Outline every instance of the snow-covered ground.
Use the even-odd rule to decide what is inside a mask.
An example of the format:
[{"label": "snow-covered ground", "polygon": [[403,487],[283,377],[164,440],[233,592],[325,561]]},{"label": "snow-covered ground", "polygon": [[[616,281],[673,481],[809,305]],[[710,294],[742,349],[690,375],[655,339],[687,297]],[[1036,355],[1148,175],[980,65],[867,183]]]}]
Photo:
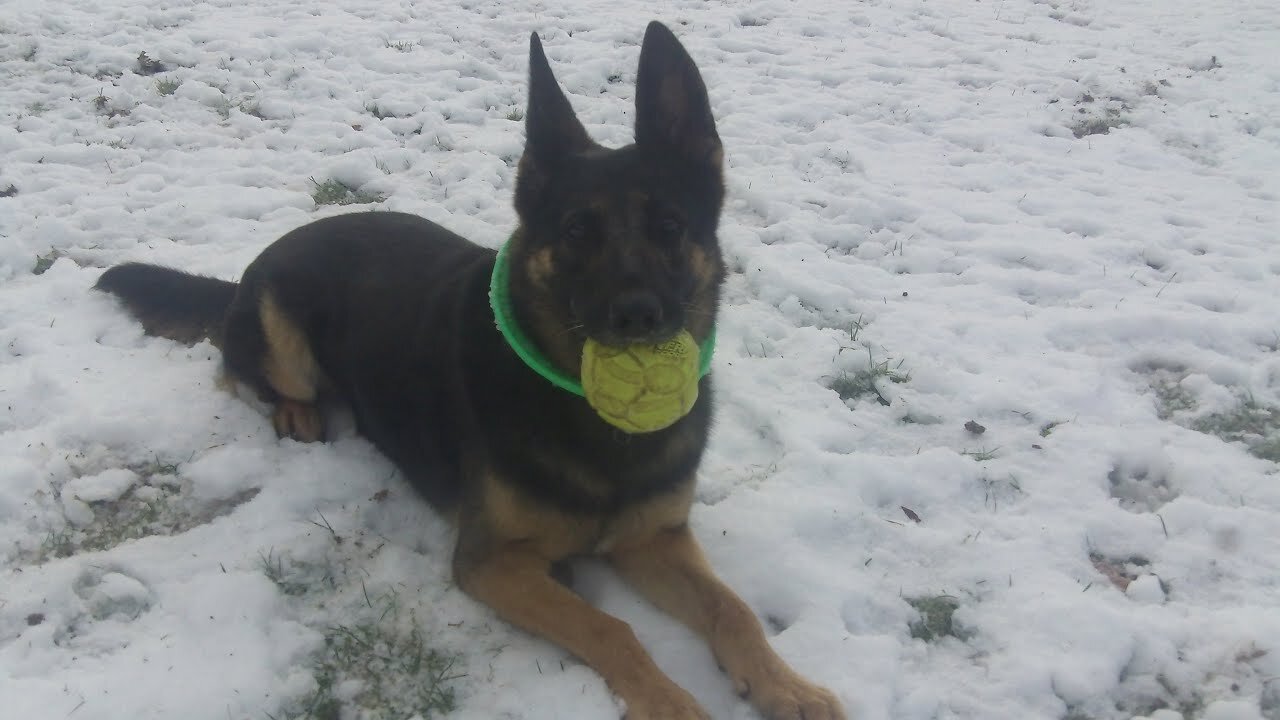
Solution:
[{"label": "snow-covered ground", "polygon": [[[1280,19],[1273,0],[869,0],[622,3],[368,0],[5,0],[0,18],[0,716],[24,720],[174,718],[406,717],[455,703],[456,718],[610,718],[618,713],[601,680],[559,649],[511,629],[449,583],[450,532],[350,428],[328,446],[278,441],[262,412],[216,387],[217,351],[152,338],[91,285],[108,264],[145,259],[232,279],[273,238],[311,219],[360,207],[316,204],[317,185],[435,220],[492,247],[510,232],[529,30],[540,31],[557,74],[591,133],[610,145],[629,141],[638,44],[648,19],[667,20],[703,69],[726,150],[730,185],[721,238],[732,268],[714,368],[721,404],[692,522],[721,573],[766,620],[775,645],[799,670],[836,691],[856,719],[1280,719],[1280,63]],[[579,567],[579,590],[633,624],[660,664],[720,718],[751,718],[699,642],[629,594],[603,567]]]}]

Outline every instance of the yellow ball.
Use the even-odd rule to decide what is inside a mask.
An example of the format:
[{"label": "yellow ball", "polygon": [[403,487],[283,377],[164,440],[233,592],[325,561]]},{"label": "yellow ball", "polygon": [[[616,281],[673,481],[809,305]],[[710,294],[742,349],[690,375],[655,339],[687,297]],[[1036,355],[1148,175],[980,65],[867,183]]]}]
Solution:
[{"label": "yellow ball", "polygon": [[699,348],[689,331],[683,331],[669,340],[658,345],[606,346],[588,338],[584,347],[581,376],[585,396],[589,403],[605,421],[629,433],[653,432],[670,426],[689,412],[697,399],[699,379]]}]

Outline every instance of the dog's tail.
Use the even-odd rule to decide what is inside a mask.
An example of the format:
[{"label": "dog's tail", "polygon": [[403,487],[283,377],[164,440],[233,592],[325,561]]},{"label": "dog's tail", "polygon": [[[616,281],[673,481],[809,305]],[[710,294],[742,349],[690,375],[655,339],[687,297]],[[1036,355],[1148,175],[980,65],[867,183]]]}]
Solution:
[{"label": "dog's tail", "polygon": [[223,320],[236,292],[237,283],[191,274],[167,267],[138,263],[128,263],[109,268],[99,279],[94,288],[117,296],[131,313],[140,320],[147,334],[169,338],[190,345],[207,338],[220,347]]}]

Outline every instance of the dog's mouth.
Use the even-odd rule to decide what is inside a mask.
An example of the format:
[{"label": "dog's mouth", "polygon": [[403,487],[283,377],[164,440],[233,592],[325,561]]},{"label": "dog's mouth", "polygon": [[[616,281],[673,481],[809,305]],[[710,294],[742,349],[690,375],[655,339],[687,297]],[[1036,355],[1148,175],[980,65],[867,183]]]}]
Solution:
[{"label": "dog's mouth", "polygon": [[622,348],[637,345],[658,345],[674,338],[684,329],[680,327],[667,330],[656,331],[640,334],[620,334],[607,331],[588,333],[584,333],[584,339],[589,338],[600,344],[605,346]]},{"label": "dog's mouth", "polygon": [[655,293],[640,291],[630,291],[617,294],[606,303],[596,303],[586,304],[571,300],[569,308],[573,326],[584,341],[589,338],[602,345],[613,347],[626,347],[636,345],[656,345],[672,339],[684,330],[684,317],[678,306],[674,310],[667,307]]},{"label": "dog's mouth", "polygon": [[583,310],[582,305],[575,300],[571,300],[569,310],[570,322],[566,331],[581,342],[591,340],[603,346],[622,348],[638,345],[656,345],[671,339],[681,332],[683,326],[669,327],[630,328],[624,329],[612,327],[604,313],[598,313],[599,317]]}]

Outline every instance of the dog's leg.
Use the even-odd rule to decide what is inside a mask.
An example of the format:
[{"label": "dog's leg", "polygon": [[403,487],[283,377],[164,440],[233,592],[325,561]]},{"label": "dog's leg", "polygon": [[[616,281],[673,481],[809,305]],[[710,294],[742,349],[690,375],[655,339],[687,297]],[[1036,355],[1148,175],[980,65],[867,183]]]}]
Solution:
[{"label": "dog's leg", "polygon": [[613,549],[609,557],[623,577],[657,606],[680,620],[707,640],[720,664],[732,679],[737,692],[752,703],[768,720],[843,720],[845,716],[839,702],[832,693],[805,680],[792,670],[769,646],[760,623],[748,606],[714,574],[687,525],[658,531],[649,538],[627,543]]},{"label": "dog's leg", "polygon": [[611,689],[626,701],[626,720],[710,720],[694,698],[664,675],[641,646],[629,625],[595,608],[550,576],[551,562],[523,541],[498,546],[480,558],[471,558],[466,550],[455,559],[455,574],[462,590],[491,607],[508,622],[557,644],[580,658],[602,676]]},{"label": "dog's leg", "polygon": [[316,404],[321,372],[305,333],[289,315],[282,310],[270,291],[264,291],[259,300],[256,319],[260,324],[266,350],[260,360],[262,373],[271,389],[278,395],[272,417],[273,426],[280,437],[288,437],[304,442],[314,442],[324,439],[323,418]]}]

